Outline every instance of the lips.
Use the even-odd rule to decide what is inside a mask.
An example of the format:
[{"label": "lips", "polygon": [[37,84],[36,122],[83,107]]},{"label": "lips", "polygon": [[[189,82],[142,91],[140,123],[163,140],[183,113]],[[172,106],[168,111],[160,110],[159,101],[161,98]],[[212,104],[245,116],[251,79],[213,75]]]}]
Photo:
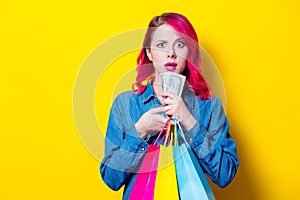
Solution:
[{"label": "lips", "polygon": [[167,71],[175,71],[177,66],[178,65],[174,62],[169,62],[164,65],[164,66]]}]

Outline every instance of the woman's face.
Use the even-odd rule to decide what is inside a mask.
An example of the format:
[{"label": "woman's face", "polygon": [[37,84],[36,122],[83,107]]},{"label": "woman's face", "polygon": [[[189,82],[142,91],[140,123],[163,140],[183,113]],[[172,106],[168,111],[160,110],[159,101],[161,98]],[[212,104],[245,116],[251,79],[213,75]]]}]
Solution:
[{"label": "woman's face", "polygon": [[147,49],[147,54],[148,58],[152,61],[155,71],[156,75],[167,71],[171,71],[180,74],[183,72],[186,66],[186,61],[188,53],[188,48],[184,42],[182,37],[177,33],[173,27],[167,24],[164,24],[157,28],[153,34],[151,43],[149,49]]}]

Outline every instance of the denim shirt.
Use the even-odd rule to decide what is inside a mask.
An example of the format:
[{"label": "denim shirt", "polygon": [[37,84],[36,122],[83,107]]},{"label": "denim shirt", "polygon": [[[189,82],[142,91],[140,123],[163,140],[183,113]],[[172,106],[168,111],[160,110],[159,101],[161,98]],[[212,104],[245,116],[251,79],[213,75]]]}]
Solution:
[{"label": "denim shirt", "polygon": [[[113,190],[118,190],[124,185],[123,199],[128,199],[139,169],[142,160],[150,144],[155,140],[149,136],[145,139],[140,137],[135,128],[135,124],[145,112],[152,108],[163,106],[154,93],[151,82],[149,83],[143,93],[138,95],[131,91],[122,93],[116,97],[111,108],[106,134],[105,143],[105,154],[100,166],[100,171],[103,181]],[[197,122],[189,131],[184,130],[184,134],[186,139],[196,155],[203,170],[211,179],[216,184],[220,187],[224,187],[228,185],[236,174],[239,164],[236,148],[236,144],[229,134],[229,124],[224,112],[219,98],[213,97],[203,100],[197,96],[186,86],[182,92],[182,97],[187,107]]]}]

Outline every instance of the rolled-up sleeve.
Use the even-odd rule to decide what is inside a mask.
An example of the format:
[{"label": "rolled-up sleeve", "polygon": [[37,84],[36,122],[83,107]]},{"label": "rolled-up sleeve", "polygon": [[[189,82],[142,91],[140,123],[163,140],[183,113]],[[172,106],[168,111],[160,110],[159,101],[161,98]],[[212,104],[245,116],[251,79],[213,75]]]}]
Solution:
[{"label": "rolled-up sleeve", "polygon": [[126,115],[123,109],[121,113],[122,98],[117,97],[112,106],[108,123],[105,140],[105,154],[103,159],[100,165],[100,171],[103,181],[113,190],[119,190],[128,180],[130,173],[135,172],[140,162],[140,160],[144,155],[148,149],[148,145],[146,141],[138,136],[133,122],[127,122],[130,120],[126,120]]},{"label": "rolled-up sleeve", "polygon": [[[188,131],[185,135],[188,142],[198,157],[200,163],[203,169],[212,180],[215,183],[220,187],[224,187],[228,185],[232,180],[236,173],[239,165],[239,162],[236,150],[236,144],[232,138],[229,133],[229,124],[224,112],[220,99],[213,97],[205,106],[200,114],[194,127]],[[203,120],[202,122],[199,120]]]}]

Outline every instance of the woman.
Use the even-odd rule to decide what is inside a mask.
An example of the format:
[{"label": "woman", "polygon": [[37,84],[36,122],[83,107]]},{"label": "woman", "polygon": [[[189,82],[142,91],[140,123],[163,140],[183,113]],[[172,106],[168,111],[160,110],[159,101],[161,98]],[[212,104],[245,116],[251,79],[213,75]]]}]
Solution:
[{"label": "woman", "polygon": [[[221,101],[216,97],[211,96],[209,89],[199,69],[200,65],[200,55],[198,41],[196,33],[189,21],[182,15],[175,13],[166,13],[152,19],[147,30],[141,51],[137,59],[138,63],[136,81],[133,85],[133,91],[122,93],[116,98],[112,106],[105,139],[105,155],[100,167],[100,171],[104,181],[111,189],[117,190],[125,184],[123,198],[127,200],[136,177],[136,173],[144,156],[147,151],[149,144],[153,144],[158,132],[162,129],[166,121],[166,116],[177,116],[183,129],[185,137],[197,156],[203,170],[218,186],[223,187],[229,184],[235,175],[239,164],[235,143],[228,133],[229,125],[222,108]],[[171,71],[186,76],[186,84],[180,97],[170,92],[163,92],[160,78],[160,74],[167,71]]]}]

